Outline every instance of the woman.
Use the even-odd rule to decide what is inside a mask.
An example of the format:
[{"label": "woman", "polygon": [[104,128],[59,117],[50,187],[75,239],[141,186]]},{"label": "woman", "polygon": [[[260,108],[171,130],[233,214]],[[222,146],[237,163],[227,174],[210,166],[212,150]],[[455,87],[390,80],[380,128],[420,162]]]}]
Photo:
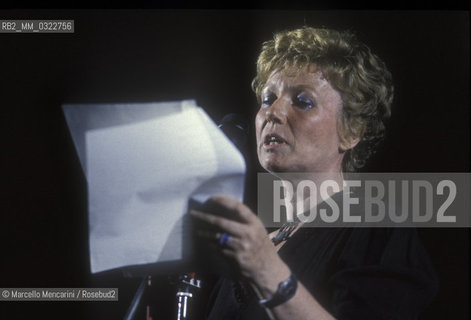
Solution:
[{"label": "woman", "polygon": [[[268,234],[263,224],[251,210],[243,204],[227,197],[216,196],[210,199],[211,205],[231,214],[224,217],[207,212],[191,211],[192,215],[219,230],[208,237],[221,243],[220,251],[239,271],[241,281],[221,280],[215,289],[214,299],[209,319],[415,319],[435,294],[437,286],[433,270],[414,230],[369,228],[300,228],[301,222],[284,226],[280,231]],[[343,173],[361,167],[383,135],[385,121],[389,116],[393,93],[391,76],[383,62],[350,33],[308,27],[276,34],[274,39],[265,43],[257,62],[257,75],[252,84],[261,106],[255,120],[258,158],[263,168],[273,174],[291,172],[324,173],[342,184]]]}]

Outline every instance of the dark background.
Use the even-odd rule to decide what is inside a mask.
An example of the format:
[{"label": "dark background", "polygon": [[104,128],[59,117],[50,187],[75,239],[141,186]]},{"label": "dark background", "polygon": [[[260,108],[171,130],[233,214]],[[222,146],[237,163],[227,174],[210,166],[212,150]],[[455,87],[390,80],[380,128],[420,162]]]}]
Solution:
[{"label": "dark background", "polygon": [[[92,11],[78,10],[0,10],[0,19],[75,19],[75,34],[0,34],[0,104],[2,116],[2,204],[0,231],[0,287],[119,287],[120,302],[28,302],[0,304],[0,319],[50,318],[87,319],[121,319],[138,284],[138,280],[123,278],[119,272],[92,276],[89,271],[87,222],[86,183],[61,110],[61,103],[142,102],[194,99],[218,122],[226,113],[236,112],[252,119],[258,106],[249,86],[255,72],[255,62],[261,43],[271,38],[273,32],[305,25],[352,30],[384,60],[393,74],[396,93],[392,119],[386,140],[364,171],[389,172],[469,172],[469,13],[446,11],[309,11],[121,10]],[[422,319],[469,319],[469,234],[468,229],[419,229],[441,281],[440,292]],[[155,280],[158,319],[168,319],[173,311],[174,290],[164,278]],[[249,168],[248,191],[255,190],[254,173],[259,169],[252,151],[248,153]],[[254,208],[254,196],[248,196],[247,203]]]}]

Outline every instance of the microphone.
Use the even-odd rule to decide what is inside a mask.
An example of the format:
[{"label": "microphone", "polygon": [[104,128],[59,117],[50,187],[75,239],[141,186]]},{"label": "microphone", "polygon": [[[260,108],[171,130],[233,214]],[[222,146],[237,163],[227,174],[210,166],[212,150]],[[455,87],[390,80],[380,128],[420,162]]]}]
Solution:
[{"label": "microphone", "polygon": [[247,145],[249,132],[249,125],[245,117],[235,113],[231,113],[224,116],[218,126],[235,145],[238,149],[242,151],[245,147]]}]

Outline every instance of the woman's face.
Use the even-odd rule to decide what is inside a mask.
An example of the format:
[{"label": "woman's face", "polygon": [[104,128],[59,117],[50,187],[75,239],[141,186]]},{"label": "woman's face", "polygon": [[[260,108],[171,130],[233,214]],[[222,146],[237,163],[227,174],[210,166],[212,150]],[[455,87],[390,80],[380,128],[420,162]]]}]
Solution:
[{"label": "woman's face", "polygon": [[256,117],[256,132],[258,157],[263,168],[270,172],[316,172],[323,173],[340,172],[343,155],[341,151],[341,141],[339,135],[338,120],[342,106],[341,96],[319,72],[309,72],[308,67],[300,71],[287,69],[273,72],[268,79],[261,96],[261,106]]}]

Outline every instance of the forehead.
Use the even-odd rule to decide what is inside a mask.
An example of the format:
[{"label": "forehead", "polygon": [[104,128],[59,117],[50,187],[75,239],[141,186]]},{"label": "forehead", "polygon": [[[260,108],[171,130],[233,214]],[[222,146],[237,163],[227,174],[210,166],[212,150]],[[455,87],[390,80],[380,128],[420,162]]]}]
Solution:
[{"label": "forehead", "polygon": [[280,90],[286,89],[303,87],[311,89],[315,91],[320,91],[326,89],[332,88],[322,72],[313,66],[309,66],[300,69],[292,67],[283,69],[278,69],[272,72],[268,78],[263,89],[264,91],[269,90],[282,89]]}]

